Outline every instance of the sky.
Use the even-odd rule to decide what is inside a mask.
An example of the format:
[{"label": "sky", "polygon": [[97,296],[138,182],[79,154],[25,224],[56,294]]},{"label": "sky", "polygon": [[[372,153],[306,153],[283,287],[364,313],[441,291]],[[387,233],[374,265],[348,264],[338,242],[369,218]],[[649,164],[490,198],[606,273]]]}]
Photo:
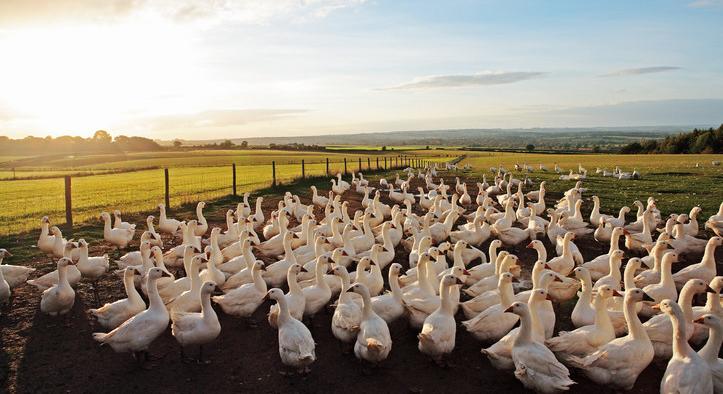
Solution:
[{"label": "sky", "polygon": [[429,129],[686,125],[719,125],[723,118],[723,0],[644,1],[514,0],[501,1],[307,0],[1,0],[0,13],[0,134],[16,138],[67,134],[89,136],[100,128],[113,134],[138,135],[160,139],[204,139],[307,135]]}]

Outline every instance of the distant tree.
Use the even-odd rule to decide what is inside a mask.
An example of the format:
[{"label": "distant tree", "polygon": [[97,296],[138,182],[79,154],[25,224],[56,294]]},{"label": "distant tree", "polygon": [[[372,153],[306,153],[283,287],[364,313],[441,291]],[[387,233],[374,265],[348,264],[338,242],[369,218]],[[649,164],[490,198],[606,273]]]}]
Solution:
[{"label": "distant tree", "polygon": [[425,148],[426,150],[430,150],[430,146],[428,144]]},{"label": "distant tree", "polygon": [[225,140],[221,143],[218,146],[221,148],[226,149],[230,149],[234,147],[235,145],[233,142],[227,139],[228,140]]},{"label": "distant tree", "polygon": [[533,144],[529,144],[526,146],[526,150],[531,152],[535,150],[535,146]]},{"label": "distant tree", "polygon": [[173,141],[173,146],[176,148],[178,148],[182,146],[183,144],[181,140],[176,139],[176,140]]},{"label": "distant tree", "polygon": [[242,141],[241,145],[240,146],[245,149],[248,148],[248,141],[244,141],[246,140]]},{"label": "distant tree", "polygon": [[381,149],[382,151],[386,151],[387,149],[387,147],[386,146],[382,146]]},{"label": "distant tree", "polygon": [[94,140],[98,142],[109,143],[112,141],[112,137],[107,131],[103,130],[97,130],[94,134],[92,138]]},{"label": "distant tree", "polygon": [[601,152],[601,148],[597,145],[595,145],[592,150],[594,154],[595,153],[599,153]]}]

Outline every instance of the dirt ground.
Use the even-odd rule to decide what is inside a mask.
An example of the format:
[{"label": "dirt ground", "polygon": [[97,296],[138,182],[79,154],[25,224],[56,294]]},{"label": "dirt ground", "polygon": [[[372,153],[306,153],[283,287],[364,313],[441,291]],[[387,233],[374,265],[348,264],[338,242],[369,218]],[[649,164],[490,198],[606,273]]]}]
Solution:
[{"label": "dirt ground", "polygon": [[[209,365],[182,364],[178,345],[168,329],[151,347],[152,354],[159,358],[151,370],[139,369],[129,354],[117,354],[107,347],[100,347],[90,334],[101,329],[85,312],[95,304],[87,283],[80,283],[73,311],[65,318],[54,318],[41,314],[39,308],[40,292],[27,284],[15,289],[13,306],[0,315],[0,382],[4,392],[17,393],[61,392],[83,393],[112,392],[262,392],[277,393],[358,392],[423,393],[521,392],[525,390],[511,373],[496,371],[480,353],[481,348],[489,345],[476,340],[458,324],[456,347],[450,358],[450,368],[440,368],[417,350],[416,334],[402,318],[390,327],[394,346],[389,358],[376,369],[366,368],[350,353],[345,353],[330,331],[331,310],[316,317],[310,328],[316,343],[317,360],[308,375],[288,377],[279,373],[282,368],[278,353],[276,332],[264,319],[271,302],[264,303],[249,320],[219,314],[222,330],[218,339],[204,348],[205,355],[213,362]],[[633,392],[642,393],[657,392],[665,364],[652,364],[640,376]],[[99,282],[101,303],[111,302],[124,296],[121,280],[110,273]],[[225,210],[236,206],[231,199],[208,204],[205,212],[212,225],[223,226]],[[592,383],[576,370],[570,370],[576,383],[570,392],[611,392]],[[608,250],[590,238],[576,240],[586,261]],[[41,257],[25,262],[12,258],[5,259],[7,264],[27,264],[37,267],[40,275],[55,268],[50,258]],[[571,330],[569,317],[573,302],[555,306],[558,319],[555,330]],[[522,245],[506,249],[519,256],[528,276],[536,254]],[[281,192],[264,200],[265,213],[276,207]],[[108,251],[102,242],[93,239],[91,256]],[[358,208],[362,196],[349,192],[344,198],[352,201],[350,208]],[[407,254],[399,247],[396,260],[406,267]],[[192,209],[174,211],[176,217],[191,218]],[[701,256],[686,256],[687,262],[697,262]],[[545,240],[550,256],[555,251]],[[141,224],[141,216],[128,218]],[[0,245],[13,251],[14,245]],[[717,262],[723,257],[719,248]],[[38,236],[32,232],[26,239]],[[131,248],[137,248],[137,237]],[[469,194],[477,193],[472,186]],[[489,241],[482,246],[487,251]],[[549,196],[551,202],[558,196]]]}]

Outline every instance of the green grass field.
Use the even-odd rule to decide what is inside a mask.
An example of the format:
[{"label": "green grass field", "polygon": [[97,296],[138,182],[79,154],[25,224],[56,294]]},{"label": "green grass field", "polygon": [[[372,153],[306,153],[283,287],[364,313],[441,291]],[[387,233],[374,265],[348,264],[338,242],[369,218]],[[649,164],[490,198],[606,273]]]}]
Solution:
[{"label": "green grass field", "polygon": [[53,174],[62,174],[93,171],[144,169],[155,167],[218,166],[235,164],[239,166],[248,165],[270,164],[273,160],[278,164],[300,164],[302,159],[308,164],[325,162],[326,158],[334,162],[343,162],[345,157],[350,163],[361,158],[364,162],[368,157],[375,161],[377,157],[392,159],[398,155],[432,157],[454,156],[455,152],[428,150],[407,150],[400,152],[366,149],[369,153],[294,151],[268,150],[209,150],[150,152],[74,156],[62,155],[27,157],[0,157],[0,171],[5,177],[14,167],[18,177],[25,177],[25,173],[36,176],[47,171]]},{"label": "green grass field", "polygon": [[[582,185],[590,190],[584,197],[589,198],[593,195],[598,195],[601,200],[602,210],[607,213],[615,212],[625,205],[633,208],[632,203],[636,200],[644,201],[647,197],[652,196],[658,200],[659,209],[664,213],[689,211],[692,206],[700,205],[703,210],[702,218],[715,214],[723,198],[723,168],[719,166],[712,166],[711,161],[723,159],[723,155],[575,155],[525,154],[489,152],[469,152],[467,158],[460,165],[468,164],[472,166],[471,175],[481,177],[482,172],[488,174],[488,181],[492,182],[490,167],[502,166],[513,172],[515,163],[531,165],[534,171],[528,175],[539,185],[539,181],[546,180],[548,190],[554,192],[562,192],[574,186],[574,181],[559,180],[559,174],[554,173],[554,163],[558,163],[562,170],[568,172],[571,168],[577,173],[578,163],[588,170],[588,176]],[[624,171],[638,170],[643,178],[638,180],[619,180],[595,174],[596,168],[605,168],[610,171],[617,165]],[[547,172],[539,170],[539,163],[547,167]]]},{"label": "green grass field", "polygon": [[[172,206],[203,200],[208,200],[232,194],[232,163],[237,162],[237,193],[241,193],[270,186],[272,182],[272,162],[278,158],[276,169],[276,182],[287,183],[302,176],[301,160],[305,159],[305,173],[306,177],[321,176],[326,173],[326,157],[330,158],[329,173],[344,172],[343,158],[347,158],[347,171],[358,171],[360,157],[363,171],[376,168],[376,159],[380,157],[380,167],[384,166],[384,157],[388,159],[387,166],[391,168],[393,156],[387,155],[329,155],[317,152],[249,151],[255,154],[238,159],[238,151],[204,151],[188,152],[190,157],[180,157],[176,154],[136,154],[134,159],[127,162],[111,162],[110,164],[132,168],[135,164],[142,168],[152,163],[160,167],[169,167],[169,193]],[[87,176],[73,176],[72,181],[73,222],[80,223],[97,217],[101,211],[115,209],[130,213],[155,210],[156,205],[164,200],[164,171],[159,168],[155,169]],[[60,178],[0,181],[0,235],[14,234],[35,228],[40,218],[46,215],[55,223],[65,223],[64,179]],[[453,158],[446,155],[427,157],[421,156],[426,160],[445,161]],[[79,170],[55,170],[56,175],[73,174]],[[97,157],[81,158],[86,161],[98,161]]]}]

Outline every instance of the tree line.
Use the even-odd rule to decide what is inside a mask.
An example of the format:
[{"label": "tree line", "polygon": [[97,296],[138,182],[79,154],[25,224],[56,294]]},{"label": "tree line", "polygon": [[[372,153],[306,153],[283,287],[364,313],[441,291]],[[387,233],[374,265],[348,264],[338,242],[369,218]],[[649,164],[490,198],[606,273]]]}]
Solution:
[{"label": "tree line", "polygon": [[119,135],[114,138],[107,131],[97,130],[91,138],[84,138],[79,136],[41,137],[30,136],[20,139],[11,139],[5,136],[0,136],[0,153],[9,155],[38,154],[70,154],[93,153],[113,153],[131,151],[156,151],[164,149],[157,142],[143,137]]},{"label": "tree line", "polygon": [[701,153],[723,153],[723,124],[716,129],[711,128],[704,130],[695,129],[691,132],[669,136],[661,140],[643,140],[631,143],[621,148],[620,153],[627,154],[639,154],[643,153],[647,154],[664,153],[672,154]]}]

